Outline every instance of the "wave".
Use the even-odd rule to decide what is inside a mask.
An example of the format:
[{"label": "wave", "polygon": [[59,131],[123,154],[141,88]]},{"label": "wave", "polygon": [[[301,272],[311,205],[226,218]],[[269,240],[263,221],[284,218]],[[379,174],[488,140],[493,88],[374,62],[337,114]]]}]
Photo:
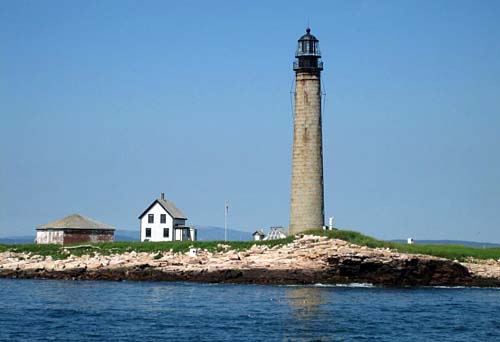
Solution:
[{"label": "wave", "polygon": [[[382,286],[378,286],[371,283],[347,283],[327,284],[318,283],[314,284],[307,285],[301,284],[296,284],[280,285],[287,287],[305,287],[328,288],[389,288]],[[400,288],[419,289],[474,289],[489,290],[500,290],[500,287],[488,287],[466,286],[404,286]]]},{"label": "wave", "polygon": [[317,283],[315,284],[311,284],[307,285],[301,284],[293,284],[281,285],[279,286],[290,287],[309,287],[328,288],[344,287],[351,288],[375,288],[376,286],[370,283],[347,283],[327,284]]},{"label": "wave", "polygon": [[426,286],[423,288],[442,289],[474,289],[493,290],[500,290],[500,287],[487,287],[469,286]]},{"label": "wave", "polygon": [[314,284],[314,286],[319,287],[339,287],[358,288],[372,288],[376,287],[376,286],[370,283],[356,283],[336,284],[330,284],[332,285],[327,284],[323,284],[319,283],[320,284]]}]

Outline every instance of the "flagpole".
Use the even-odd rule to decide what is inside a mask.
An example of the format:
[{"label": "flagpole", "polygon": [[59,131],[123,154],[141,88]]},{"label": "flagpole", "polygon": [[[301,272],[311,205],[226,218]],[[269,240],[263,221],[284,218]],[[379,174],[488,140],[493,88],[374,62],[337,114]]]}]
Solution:
[{"label": "flagpole", "polygon": [[224,241],[227,241],[227,215],[228,207],[227,200],[225,200],[224,217]]}]

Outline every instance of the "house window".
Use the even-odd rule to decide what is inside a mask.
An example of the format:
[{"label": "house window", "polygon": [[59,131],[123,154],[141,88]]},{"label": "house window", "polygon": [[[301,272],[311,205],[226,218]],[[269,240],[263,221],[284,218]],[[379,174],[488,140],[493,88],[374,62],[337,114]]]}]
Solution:
[{"label": "house window", "polygon": [[154,223],[154,214],[148,214],[148,223]]},{"label": "house window", "polygon": [[166,224],[166,214],[161,214],[160,219],[160,223],[164,224],[165,222]]},{"label": "house window", "polygon": [[151,237],[151,228],[146,228],[145,235],[148,239],[149,238]]},{"label": "house window", "polygon": [[164,238],[168,238],[169,236],[169,228],[164,228],[163,231],[163,236]]}]

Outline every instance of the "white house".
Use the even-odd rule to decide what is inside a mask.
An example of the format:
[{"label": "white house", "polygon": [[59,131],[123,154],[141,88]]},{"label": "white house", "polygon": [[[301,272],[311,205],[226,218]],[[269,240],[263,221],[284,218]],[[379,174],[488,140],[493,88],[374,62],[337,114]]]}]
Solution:
[{"label": "white house", "polygon": [[255,241],[259,241],[264,239],[265,238],[265,234],[262,229],[259,229],[252,234],[254,242]]},{"label": "white house", "polygon": [[141,241],[195,241],[197,233],[195,228],[186,226],[187,217],[170,201],[165,199],[164,193],[162,193],[160,199],[155,199],[143,213],[139,216],[140,222],[140,235]]}]

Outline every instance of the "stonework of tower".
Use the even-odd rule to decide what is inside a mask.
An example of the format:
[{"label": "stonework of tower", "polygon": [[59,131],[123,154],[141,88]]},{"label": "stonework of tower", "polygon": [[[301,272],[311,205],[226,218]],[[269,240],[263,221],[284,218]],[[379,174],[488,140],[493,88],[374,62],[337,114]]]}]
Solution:
[{"label": "stonework of tower", "polygon": [[313,229],[321,229],[324,224],[324,199],[323,176],[321,97],[321,85],[320,74],[323,68],[323,64],[320,58],[319,42],[310,32],[309,27],[305,34],[298,41],[299,45],[296,54],[296,60],[294,64],[294,69],[296,73],[295,92],[294,129],[290,216],[289,234],[294,234]]}]

